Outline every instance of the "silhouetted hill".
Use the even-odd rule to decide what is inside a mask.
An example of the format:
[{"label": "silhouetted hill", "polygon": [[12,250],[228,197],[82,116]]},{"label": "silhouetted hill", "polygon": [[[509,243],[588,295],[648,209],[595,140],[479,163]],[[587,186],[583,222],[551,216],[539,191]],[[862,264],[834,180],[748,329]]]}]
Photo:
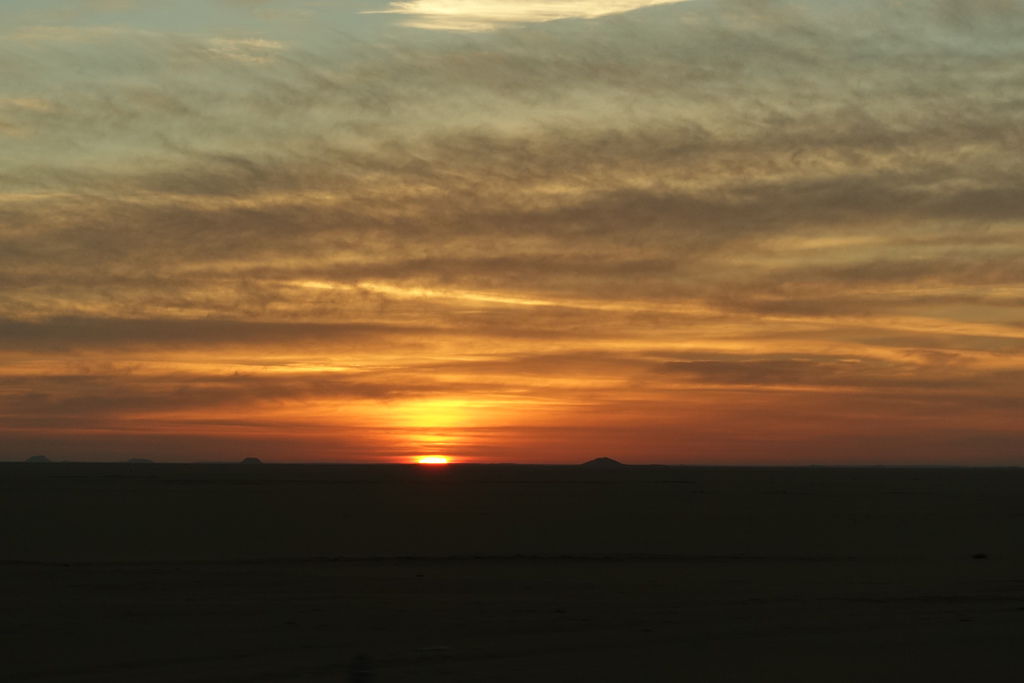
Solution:
[{"label": "silhouetted hill", "polygon": [[247,457],[242,460],[240,464],[247,465],[258,465],[263,463],[259,458],[255,457]]},{"label": "silhouetted hill", "polygon": [[607,457],[600,457],[581,464],[582,467],[625,467],[623,463]]},{"label": "silhouetted hill", "polygon": [[150,459],[146,458],[131,458],[126,462],[134,464],[152,464],[154,461]]},{"label": "silhouetted hill", "polygon": [[52,462],[46,456],[40,455],[35,455],[30,457],[25,460],[26,463],[47,463]]}]

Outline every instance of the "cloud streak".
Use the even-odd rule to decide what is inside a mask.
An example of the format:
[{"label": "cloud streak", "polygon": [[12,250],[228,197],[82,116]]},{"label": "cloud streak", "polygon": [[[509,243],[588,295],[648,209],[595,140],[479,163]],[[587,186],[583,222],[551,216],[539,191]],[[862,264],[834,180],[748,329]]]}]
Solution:
[{"label": "cloud streak", "polygon": [[408,26],[425,29],[475,32],[493,30],[501,26],[551,21],[570,18],[592,18],[632,11],[640,8],[663,4],[673,4],[682,0],[503,0],[410,0],[391,2],[389,9],[372,12],[406,15],[413,17],[403,23]]}]

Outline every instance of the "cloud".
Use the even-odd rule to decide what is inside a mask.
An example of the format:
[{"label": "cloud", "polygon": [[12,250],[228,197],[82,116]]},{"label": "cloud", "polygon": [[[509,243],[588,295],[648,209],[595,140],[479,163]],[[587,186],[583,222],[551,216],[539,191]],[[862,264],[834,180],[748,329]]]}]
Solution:
[{"label": "cloud", "polygon": [[215,375],[186,374],[180,375],[131,374],[120,372],[116,374],[54,375],[29,379],[15,376],[3,378],[7,388],[0,400],[0,414],[31,416],[42,419],[65,420],[86,416],[108,415],[112,417],[134,415],[169,414],[228,407],[257,406],[261,404],[317,400],[391,400],[399,398],[430,396],[439,392],[466,391],[469,385],[434,383],[424,383],[401,386],[344,376],[338,372],[331,376],[277,373],[272,376],[260,373]]},{"label": "cloud", "polygon": [[28,321],[0,320],[0,350],[42,350],[62,352],[90,349],[121,350],[145,348],[154,348],[166,351],[183,348],[214,349],[221,347],[246,347],[329,346],[336,349],[363,344],[370,339],[378,343],[391,336],[391,344],[399,343],[399,337],[420,337],[438,331],[421,327],[364,323],[343,324],[286,323],[201,319],[147,319],[85,318],[81,317]]},{"label": "cloud", "polygon": [[48,112],[53,111],[54,107],[52,103],[46,99],[31,97],[25,98],[6,98],[0,99],[0,111],[5,110],[18,110],[32,112]]},{"label": "cloud", "polygon": [[22,26],[16,29],[11,36],[13,40],[26,43],[94,43],[107,41],[121,37],[136,36],[141,37],[159,35],[154,33],[126,27],[112,26],[48,25],[36,25]]},{"label": "cloud", "polygon": [[[962,408],[961,434],[1011,429],[994,402],[1017,406],[1024,345],[1020,83],[1024,51],[1009,27],[1020,21],[1019,3],[986,3],[954,21],[937,3],[721,2],[661,6],[589,22],[532,22],[537,5],[521,4],[515,18],[493,5],[458,5],[456,21],[524,24],[519,30],[453,34],[412,32],[368,42],[256,39],[249,29],[215,39],[181,35],[56,30],[0,47],[5,73],[0,126],[8,152],[0,164],[0,361],[29,375],[2,391],[12,421],[71,419],[91,403],[110,425],[134,406],[160,412],[164,431],[210,408],[226,421],[257,406],[269,422],[323,424],[327,413],[295,417],[310,406],[337,405],[385,420],[366,406],[454,395],[544,406],[521,421],[536,436],[563,417],[567,434],[620,414],[652,429],[650,447],[667,449],[691,429],[717,454],[737,424],[751,424],[763,449],[800,440],[800,429],[855,433],[858,420],[884,419],[894,435],[920,430],[930,411],[948,418]],[[110,363],[103,389],[89,383],[77,363]],[[410,14],[436,5],[391,7],[416,21],[439,22],[441,14]],[[240,368],[265,367],[241,379],[218,380]]]},{"label": "cloud", "polygon": [[682,0],[441,0],[411,0],[390,3],[390,9],[366,13],[386,13],[408,15],[415,17],[403,23],[408,26],[427,29],[458,31],[490,31],[504,25],[544,22],[569,18],[592,18],[625,12],[654,5],[678,3]]},{"label": "cloud", "polygon": [[213,53],[231,59],[243,62],[264,63],[270,61],[272,55],[276,52],[284,49],[285,45],[281,42],[259,38],[216,38],[209,41],[209,50]]}]

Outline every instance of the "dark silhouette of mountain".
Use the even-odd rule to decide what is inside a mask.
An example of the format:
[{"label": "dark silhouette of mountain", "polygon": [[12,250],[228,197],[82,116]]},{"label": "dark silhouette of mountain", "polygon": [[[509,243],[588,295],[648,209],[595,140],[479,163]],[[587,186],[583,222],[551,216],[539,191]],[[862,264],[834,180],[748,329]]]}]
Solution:
[{"label": "dark silhouette of mountain", "polygon": [[131,458],[126,462],[134,464],[152,464],[154,461],[150,459],[146,458]]},{"label": "dark silhouette of mountain", "polygon": [[607,457],[599,457],[583,463],[579,466],[586,467],[597,467],[601,468],[606,467],[621,467],[625,466],[623,463]]},{"label": "dark silhouette of mountain", "polygon": [[247,465],[258,465],[263,463],[259,458],[255,457],[247,457],[242,460],[240,464]]},{"label": "dark silhouette of mountain", "polygon": [[35,455],[26,459],[25,462],[30,463],[50,463],[51,461],[46,456],[40,455]]}]

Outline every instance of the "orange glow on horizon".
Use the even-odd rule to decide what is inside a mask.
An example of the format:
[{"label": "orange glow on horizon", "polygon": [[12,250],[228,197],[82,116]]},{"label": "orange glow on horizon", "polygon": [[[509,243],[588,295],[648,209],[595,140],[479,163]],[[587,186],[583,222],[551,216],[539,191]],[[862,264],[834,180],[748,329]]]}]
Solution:
[{"label": "orange glow on horizon", "polygon": [[450,459],[445,456],[439,456],[436,455],[432,456],[421,456],[416,459],[416,463],[422,465],[447,465],[450,463]]},{"label": "orange glow on horizon", "polygon": [[450,457],[438,454],[465,445],[466,439],[459,431],[472,423],[473,405],[465,401],[449,399],[435,400],[411,401],[400,408],[396,422],[403,434],[403,438],[414,450],[427,454],[414,457],[416,463],[426,465],[445,465],[451,462]]}]

